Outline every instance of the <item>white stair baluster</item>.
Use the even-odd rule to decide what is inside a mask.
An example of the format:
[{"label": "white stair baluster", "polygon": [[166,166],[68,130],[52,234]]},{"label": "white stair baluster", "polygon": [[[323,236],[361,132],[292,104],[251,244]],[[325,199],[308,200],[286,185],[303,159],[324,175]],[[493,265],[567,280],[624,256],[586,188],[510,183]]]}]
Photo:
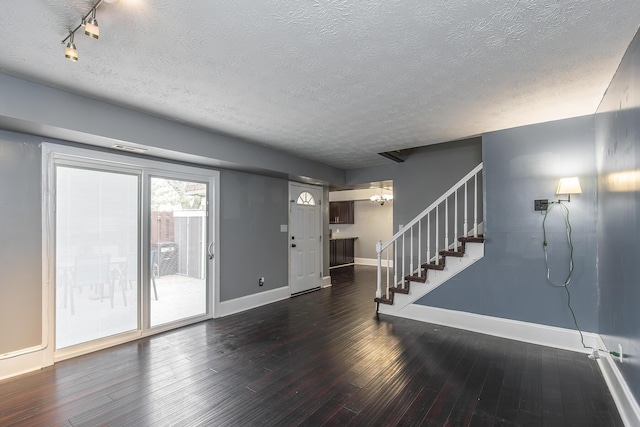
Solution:
[{"label": "white stair baluster", "polygon": [[440,235],[439,228],[439,206],[436,206],[435,210],[436,214],[435,233],[435,251],[434,255],[437,265],[439,262],[439,233]]},{"label": "white stair baluster", "polygon": [[405,249],[406,245],[405,242],[405,238],[406,232],[403,232],[402,237],[402,274],[401,278],[402,282],[402,288],[405,288],[405,282],[406,282],[404,278],[406,277],[405,268],[405,263],[406,265],[405,258],[406,260],[405,253]]},{"label": "white stair baluster", "polygon": [[[422,249],[421,238],[422,235],[421,230],[421,221],[422,220],[418,221],[418,259],[417,268],[419,273],[421,273],[421,254]],[[417,275],[421,276],[421,274]]]},{"label": "white stair baluster", "polygon": [[477,213],[478,207],[478,184],[477,173],[474,177],[475,186],[474,191],[474,237],[478,237],[478,223],[477,219],[478,211]]},{"label": "white stair baluster", "polygon": [[430,250],[431,246],[430,244],[431,240],[430,235],[430,213],[428,213],[427,216],[427,253],[426,262],[429,263],[431,259]]},{"label": "white stair baluster", "polygon": [[468,197],[467,186],[467,182],[465,182],[464,185],[464,220],[463,233],[464,237],[467,237],[468,233]]},{"label": "white stair baluster", "polygon": [[413,275],[414,269],[414,239],[413,226],[411,227],[410,236],[410,275]]},{"label": "white stair baluster", "polygon": [[387,257],[386,256],[387,262],[386,277],[387,285],[387,293],[390,286],[390,263],[389,250],[388,247],[386,251]]},{"label": "white stair baluster", "polygon": [[397,245],[397,241],[394,241],[393,245],[394,257],[394,267],[393,265],[394,273],[394,287],[398,285],[398,256]]},{"label": "white stair baluster", "polygon": [[378,266],[377,275],[377,279],[376,298],[381,298],[382,296],[381,285],[382,280],[381,275],[381,255],[382,257],[381,251],[382,241],[378,241],[376,245],[377,257],[377,268]]},{"label": "white stair baluster", "polygon": [[445,242],[444,249],[445,251],[449,250],[449,220],[448,199],[449,198],[445,199],[445,228],[444,232]]},{"label": "white stair baluster", "polygon": [[454,208],[454,237],[453,235],[454,241],[454,251],[458,251],[458,197],[458,192],[456,189],[454,201],[455,199]]}]

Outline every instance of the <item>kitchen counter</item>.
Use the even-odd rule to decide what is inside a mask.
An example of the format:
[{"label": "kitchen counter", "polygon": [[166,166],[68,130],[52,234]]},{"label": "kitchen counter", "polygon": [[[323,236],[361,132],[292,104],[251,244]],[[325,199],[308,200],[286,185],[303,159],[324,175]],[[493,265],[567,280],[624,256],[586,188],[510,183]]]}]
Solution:
[{"label": "kitchen counter", "polygon": [[329,239],[332,240],[336,240],[353,239],[358,239],[358,237],[354,236],[350,236],[344,235],[344,236],[337,234],[339,235],[334,235]]}]

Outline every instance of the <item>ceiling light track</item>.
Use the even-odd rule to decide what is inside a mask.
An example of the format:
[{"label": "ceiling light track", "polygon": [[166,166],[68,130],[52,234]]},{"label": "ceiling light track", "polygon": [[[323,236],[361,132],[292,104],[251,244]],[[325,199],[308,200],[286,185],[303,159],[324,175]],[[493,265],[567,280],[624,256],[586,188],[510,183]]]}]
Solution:
[{"label": "ceiling light track", "polygon": [[65,50],[65,58],[66,58],[74,62],[78,62],[78,52],[74,42],[74,38],[75,34],[80,28],[84,27],[85,29],[84,33],[94,39],[99,39],[99,27],[96,18],[96,12],[103,2],[110,3],[115,3],[119,0],[98,0],[93,6],[81,19],[80,24],[73,29],[69,30],[68,36],[63,39],[61,43],[63,44],[67,43]]}]

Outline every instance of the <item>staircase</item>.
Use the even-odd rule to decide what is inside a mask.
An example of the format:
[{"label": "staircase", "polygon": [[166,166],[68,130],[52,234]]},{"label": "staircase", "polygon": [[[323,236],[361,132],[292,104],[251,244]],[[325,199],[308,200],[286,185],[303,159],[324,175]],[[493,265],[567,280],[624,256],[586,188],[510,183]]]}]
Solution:
[{"label": "staircase", "polygon": [[[377,311],[389,314],[397,314],[405,307],[433,290],[484,256],[484,237],[481,232],[482,220],[480,215],[482,199],[482,162],[399,231],[386,243],[378,242],[376,247],[378,262],[376,299]],[[383,287],[383,276],[387,278]]]}]

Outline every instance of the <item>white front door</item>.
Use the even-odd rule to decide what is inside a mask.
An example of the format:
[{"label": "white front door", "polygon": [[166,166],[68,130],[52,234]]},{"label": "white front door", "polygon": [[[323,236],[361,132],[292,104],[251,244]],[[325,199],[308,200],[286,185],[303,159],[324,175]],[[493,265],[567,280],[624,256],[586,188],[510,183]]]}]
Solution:
[{"label": "white front door", "polygon": [[290,205],[289,234],[290,260],[290,281],[291,295],[321,287],[322,280],[322,242],[321,238],[322,222],[321,198],[322,192],[321,188],[313,186],[295,183],[289,183]]}]

